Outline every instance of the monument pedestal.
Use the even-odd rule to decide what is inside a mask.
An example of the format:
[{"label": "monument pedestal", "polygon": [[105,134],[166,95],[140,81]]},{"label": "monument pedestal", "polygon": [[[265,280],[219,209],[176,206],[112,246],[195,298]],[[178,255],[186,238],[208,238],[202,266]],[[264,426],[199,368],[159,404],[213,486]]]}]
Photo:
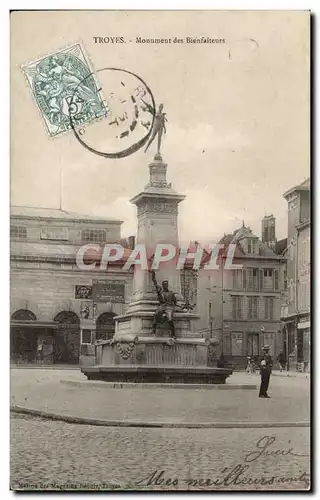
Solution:
[{"label": "monument pedestal", "polygon": [[[81,332],[80,337],[81,340],[79,361],[81,366],[92,366],[95,362],[95,352],[94,343],[95,339],[96,321],[92,318],[80,318],[80,328]],[[90,335],[91,339],[88,338]]]},{"label": "monument pedestal", "polygon": [[[233,370],[217,368],[212,361],[214,352],[219,341],[215,339],[205,340],[196,330],[197,314],[185,312],[177,307],[173,314],[176,339],[171,338],[169,326],[161,323],[154,334],[152,328],[153,316],[159,304],[156,290],[151,278],[151,273],[142,266],[135,266],[132,299],[125,314],[115,318],[116,322],[116,331],[112,340],[96,342],[96,357],[95,366],[86,367],[81,370],[90,379],[99,379],[111,381],[142,382],[223,383]],[[178,205],[185,197],[175,192],[166,180],[167,165],[163,163],[162,159],[157,155],[154,161],[149,165],[150,181],[142,192],[131,200],[138,208],[138,223],[137,244],[145,245],[148,254],[154,254],[159,243],[171,244],[175,250],[179,249],[178,230]],[[178,301],[182,301],[180,279],[180,270],[177,265],[177,258],[172,258],[156,269],[156,276],[159,286],[164,279],[169,281],[169,289],[173,291]]]},{"label": "monument pedestal", "polygon": [[96,366],[82,368],[89,380],[103,380],[112,382],[177,383],[218,384],[225,383],[226,378],[231,374],[233,370],[208,366],[208,355],[211,348],[215,349],[218,341],[207,342],[203,339],[188,338],[173,339],[169,337],[157,337],[151,336],[141,338],[129,334],[107,341],[100,341],[96,348]]}]

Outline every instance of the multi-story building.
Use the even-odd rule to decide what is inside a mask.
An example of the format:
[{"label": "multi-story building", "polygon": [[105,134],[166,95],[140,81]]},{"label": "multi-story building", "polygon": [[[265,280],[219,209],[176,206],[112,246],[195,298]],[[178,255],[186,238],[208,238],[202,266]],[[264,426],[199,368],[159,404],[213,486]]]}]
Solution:
[{"label": "multi-story building", "polygon": [[98,265],[89,267],[85,270],[80,269],[76,261],[77,252],[81,246],[90,243],[100,244],[121,242],[120,229],[121,221],[69,213],[61,210],[19,207],[12,207],[11,214],[11,360],[34,362],[39,344],[43,346],[44,361],[51,363],[78,363],[80,355],[88,355],[95,338],[108,338],[113,335],[115,326],[114,316],[122,314],[131,294],[132,271],[123,272],[120,265],[109,265],[106,271]]},{"label": "multi-story building", "polygon": [[[226,359],[238,368],[244,367],[246,363],[246,355],[259,356],[263,345],[269,344],[271,356],[276,356],[282,347],[282,341],[280,331],[280,296],[283,285],[281,272],[282,258],[258,238],[251,230],[243,224],[241,228],[230,234],[225,235],[220,242],[225,247],[221,251],[220,265],[218,270],[208,270],[204,265],[199,272],[198,289],[198,312],[201,317],[201,328],[209,328],[209,334],[220,338],[220,350]],[[232,264],[240,267],[236,269],[227,269],[226,264],[228,247],[232,244],[236,246]]]},{"label": "multi-story building", "polygon": [[284,197],[288,203],[288,231],[287,246],[283,254],[286,258],[286,263],[287,299],[282,312],[283,333],[285,341],[285,345],[290,369],[303,369],[307,371],[310,369],[310,283],[311,279],[310,272],[310,180],[308,179],[301,184],[292,188],[285,193]]},{"label": "multi-story building", "polygon": [[[93,345],[96,340],[111,338],[115,331],[115,316],[124,314],[131,297],[132,290],[133,266],[127,270],[123,270],[123,265],[135,244],[133,236],[126,239],[121,238],[121,221],[70,213],[64,210],[24,207],[11,207],[11,358],[13,362],[35,362],[39,345],[43,347],[43,362],[48,363],[78,363],[80,358],[83,363],[87,356],[92,356],[94,350]],[[125,249],[121,260],[109,263],[106,269],[102,269],[100,265],[101,253],[96,253],[93,248],[85,253],[84,261],[88,266],[82,270],[77,263],[77,253],[82,246],[98,244],[101,249],[108,243],[120,243]],[[186,301],[192,304],[196,303],[197,277],[189,265],[181,269],[181,282],[182,294]]]}]

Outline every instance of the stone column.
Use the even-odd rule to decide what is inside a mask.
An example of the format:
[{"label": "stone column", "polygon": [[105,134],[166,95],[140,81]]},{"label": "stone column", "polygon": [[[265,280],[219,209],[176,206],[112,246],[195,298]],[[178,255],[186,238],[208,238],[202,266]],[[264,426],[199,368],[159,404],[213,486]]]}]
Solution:
[{"label": "stone column", "polygon": [[[157,244],[161,243],[173,245],[177,252],[177,257],[179,250],[178,225],[178,204],[186,197],[177,193],[172,189],[171,184],[167,183],[166,176],[167,166],[161,159],[157,159],[149,164],[150,179],[143,192],[140,193],[130,201],[137,206],[138,226],[136,244],[142,244],[146,246],[148,253],[148,259],[155,251]],[[144,300],[157,300],[150,273],[146,270],[142,270],[139,266],[135,266],[133,285],[133,302]],[[169,288],[173,290],[176,294],[178,299],[182,299],[181,294],[180,271],[176,268],[177,260],[176,258],[161,264],[156,272],[156,278],[159,284],[165,279],[169,281]]]}]

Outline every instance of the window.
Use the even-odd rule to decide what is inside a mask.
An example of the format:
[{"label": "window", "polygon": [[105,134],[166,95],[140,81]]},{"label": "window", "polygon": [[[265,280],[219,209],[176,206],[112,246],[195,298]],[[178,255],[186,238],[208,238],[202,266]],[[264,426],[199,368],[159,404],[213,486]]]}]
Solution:
[{"label": "window", "polygon": [[251,239],[248,239],[247,242],[247,250],[248,248],[247,253],[250,254],[254,254],[255,250],[255,244],[254,246],[255,241]]},{"label": "window", "polygon": [[102,243],[106,241],[106,230],[98,229],[86,229],[82,231],[82,241],[91,242]]},{"label": "window", "polygon": [[241,319],[242,317],[242,297],[240,296],[233,296],[232,299],[232,315],[233,319]]},{"label": "window", "polygon": [[91,344],[92,342],[92,330],[90,329],[81,329],[81,344]]},{"label": "window", "polygon": [[273,297],[265,297],[265,319],[270,320],[274,319],[273,318],[274,301]]},{"label": "window", "polygon": [[258,280],[259,276],[259,271],[258,269],[250,268],[246,268],[248,269],[243,269],[243,288],[248,289],[252,289],[257,290],[259,284]]},{"label": "window", "polygon": [[269,269],[263,269],[263,289],[269,290],[273,290],[275,286],[274,269],[267,268]]},{"label": "window", "polygon": [[233,270],[233,288],[236,289],[242,289],[242,269],[235,269],[237,270]]},{"label": "window", "polygon": [[234,331],[231,335],[231,347],[232,355],[235,356],[241,356],[242,354],[242,333],[234,333]]},{"label": "window", "polygon": [[20,239],[18,240],[27,239],[27,228],[23,226],[11,226],[10,229],[10,237],[14,239]]},{"label": "window", "polygon": [[255,356],[259,355],[260,352],[259,347],[259,334],[257,333],[249,333],[248,331],[247,338],[247,348],[246,352],[248,355]]},{"label": "window", "polygon": [[248,319],[257,319],[258,317],[258,297],[248,297]]},{"label": "window", "polygon": [[231,344],[230,333],[228,333],[224,332],[223,337],[223,350],[224,354],[229,355],[231,354]]}]

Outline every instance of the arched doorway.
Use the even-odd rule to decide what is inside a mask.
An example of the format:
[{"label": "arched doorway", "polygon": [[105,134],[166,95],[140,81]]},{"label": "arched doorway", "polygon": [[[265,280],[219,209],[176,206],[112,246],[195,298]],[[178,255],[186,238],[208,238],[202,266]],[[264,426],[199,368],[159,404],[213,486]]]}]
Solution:
[{"label": "arched doorway", "polygon": [[37,337],[32,325],[31,322],[35,322],[37,319],[35,315],[32,311],[25,309],[20,309],[13,313],[10,319],[19,324],[17,325],[11,325],[10,338],[10,356],[12,361],[17,362],[33,362],[36,356],[37,344]]},{"label": "arched doorway", "polygon": [[113,336],[115,332],[115,322],[114,317],[117,316],[113,313],[109,312],[105,312],[100,315],[97,319],[96,324],[96,340],[104,340],[111,339]]},{"label": "arched doorway", "polygon": [[79,361],[80,339],[80,320],[76,313],[69,311],[61,311],[53,320],[58,323],[58,327],[55,333],[53,345],[53,362],[57,364],[62,363],[77,364]]}]

